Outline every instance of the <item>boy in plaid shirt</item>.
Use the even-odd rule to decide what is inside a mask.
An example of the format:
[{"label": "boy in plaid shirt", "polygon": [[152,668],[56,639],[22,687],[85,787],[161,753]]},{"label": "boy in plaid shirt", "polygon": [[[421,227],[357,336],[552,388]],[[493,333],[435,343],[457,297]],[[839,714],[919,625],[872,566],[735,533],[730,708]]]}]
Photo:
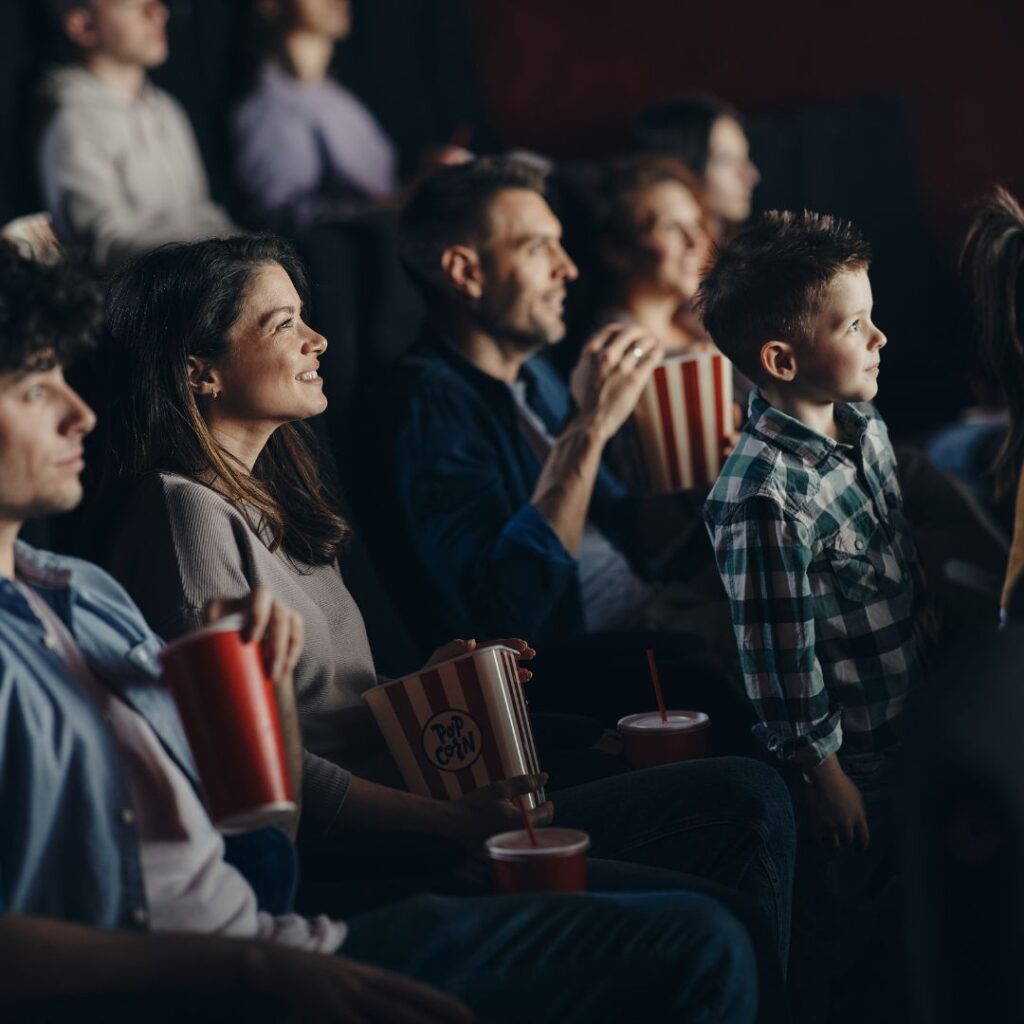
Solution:
[{"label": "boy in plaid shirt", "polygon": [[[746,688],[761,721],[755,731],[772,756],[790,765],[803,834],[818,844],[819,880],[838,898],[852,897],[877,872],[886,842],[870,830],[884,829],[885,809],[904,704],[922,678],[920,634],[925,591],[914,541],[904,511],[893,451],[884,422],[869,403],[877,393],[881,351],[887,339],[873,322],[868,245],[852,226],[822,215],[770,212],[724,247],[701,287],[704,324],[722,351],[757,385],[751,396],[749,418],[705,505],[705,516],[728,597]],[[831,936],[815,936],[819,955]],[[830,894],[820,890],[813,898],[819,908]]]}]

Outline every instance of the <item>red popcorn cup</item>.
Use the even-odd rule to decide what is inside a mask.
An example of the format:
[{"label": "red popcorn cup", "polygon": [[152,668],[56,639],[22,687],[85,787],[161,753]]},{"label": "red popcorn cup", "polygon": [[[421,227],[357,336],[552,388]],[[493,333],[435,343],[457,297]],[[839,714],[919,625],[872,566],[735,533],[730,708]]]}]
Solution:
[{"label": "red popcorn cup", "polygon": [[[370,689],[363,694],[410,792],[439,799],[456,799],[494,782],[540,771],[522,686],[518,678],[517,651],[501,645],[485,647]],[[527,805],[533,809],[545,801],[543,790],[524,796]]]},{"label": "red popcorn cup", "polygon": [[265,673],[259,644],[241,642],[241,616],[232,616],[187,635],[164,648],[159,655],[164,671],[164,678],[174,697],[196,764],[212,821],[222,832],[241,831],[271,823],[293,813],[296,807],[287,765],[279,712],[273,684]]},{"label": "red popcorn cup", "polygon": [[590,845],[588,833],[576,829],[543,828],[535,830],[537,844],[533,845],[529,833],[525,830],[510,831],[493,836],[485,842],[485,848],[491,861],[497,889],[502,892],[582,892],[586,890],[586,853]]},{"label": "red popcorn cup", "polygon": [[722,442],[734,432],[732,364],[715,348],[700,352],[669,358],[656,368],[642,394],[633,415],[649,489],[653,494],[709,486],[715,481],[724,463]]},{"label": "red popcorn cup", "polygon": [[666,711],[666,721],[662,721],[660,712],[655,711],[631,715],[623,718],[616,724],[623,741],[626,760],[634,768],[642,768],[700,758],[705,755],[711,721],[705,713],[694,711]]}]

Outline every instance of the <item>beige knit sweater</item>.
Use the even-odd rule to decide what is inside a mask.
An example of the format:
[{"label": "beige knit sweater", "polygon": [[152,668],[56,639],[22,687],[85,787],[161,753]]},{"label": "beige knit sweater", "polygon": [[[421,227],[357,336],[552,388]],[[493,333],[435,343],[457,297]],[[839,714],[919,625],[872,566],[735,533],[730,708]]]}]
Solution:
[{"label": "beige knit sweater", "polygon": [[198,626],[203,606],[214,597],[239,597],[264,584],[274,596],[303,616],[306,644],[296,670],[296,688],[305,748],[303,791],[303,813],[328,827],[339,811],[348,786],[349,772],[387,782],[397,781],[397,774],[361,694],[377,682],[363,619],[335,564],[314,567],[294,564],[280,549],[272,553],[235,506],[205,485],[175,474],[157,474],[139,483],[120,517],[107,567],[135,599],[153,629],[168,640]]}]

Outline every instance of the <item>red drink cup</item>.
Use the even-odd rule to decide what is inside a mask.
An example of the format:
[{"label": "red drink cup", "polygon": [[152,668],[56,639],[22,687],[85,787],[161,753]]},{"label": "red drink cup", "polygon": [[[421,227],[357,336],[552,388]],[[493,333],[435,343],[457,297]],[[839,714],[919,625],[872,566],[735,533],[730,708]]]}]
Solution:
[{"label": "red drink cup", "polygon": [[241,617],[233,616],[185,636],[165,648],[160,654],[165,679],[174,697],[197,767],[213,823],[223,831],[239,831],[277,821],[296,810],[286,759],[280,719],[273,683],[266,677],[260,645],[241,642]]},{"label": "red drink cup", "polygon": [[540,828],[535,830],[537,845],[533,845],[527,830],[517,830],[499,834],[486,840],[485,847],[492,863],[497,890],[504,892],[583,892],[586,888],[586,852],[590,845],[590,839],[586,832],[574,829]]},{"label": "red drink cup", "polygon": [[643,768],[704,757],[711,721],[705,713],[694,711],[666,711],[667,721],[663,722],[660,712],[655,711],[627,716],[618,722],[618,731],[623,740],[625,757],[632,768]]}]

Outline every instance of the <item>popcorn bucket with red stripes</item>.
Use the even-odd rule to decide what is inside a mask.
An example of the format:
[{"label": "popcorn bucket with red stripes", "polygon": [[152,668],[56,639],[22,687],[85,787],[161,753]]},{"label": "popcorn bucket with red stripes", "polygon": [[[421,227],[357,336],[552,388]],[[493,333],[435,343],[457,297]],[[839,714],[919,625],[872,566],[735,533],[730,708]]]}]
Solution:
[{"label": "popcorn bucket with red stripes", "polygon": [[[456,799],[493,782],[540,771],[517,665],[517,652],[506,646],[489,646],[370,689],[363,694],[410,791],[420,795],[442,799]],[[542,790],[525,798],[529,807],[539,806],[545,799]]]},{"label": "popcorn bucket with red stripes", "polygon": [[657,493],[711,486],[723,466],[723,440],[734,432],[732,364],[717,349],[710,348],[702,352],[669,358],[656,368],[638,403],[634,415],[645,471],[651,493]]}]

